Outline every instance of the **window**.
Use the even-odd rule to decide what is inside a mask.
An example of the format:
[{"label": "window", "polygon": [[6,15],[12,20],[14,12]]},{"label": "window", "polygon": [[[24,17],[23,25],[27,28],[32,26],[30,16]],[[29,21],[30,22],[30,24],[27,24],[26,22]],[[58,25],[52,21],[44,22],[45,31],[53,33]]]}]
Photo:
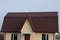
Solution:
[{"label": "window", "polygon": [[12,34],[11,36],[11,40],[17,40],[17,34]]},{"label": "window", "polygon": [[4,40],[4,38],[3,34],[0,34],[0,40]]},{"label": "window", "polygon": [[25,34],[25,40],[30,40],[30,34]]},{"label": "window", "polygon": [[42,34],[42,40],[48,40],[48,34]]}]

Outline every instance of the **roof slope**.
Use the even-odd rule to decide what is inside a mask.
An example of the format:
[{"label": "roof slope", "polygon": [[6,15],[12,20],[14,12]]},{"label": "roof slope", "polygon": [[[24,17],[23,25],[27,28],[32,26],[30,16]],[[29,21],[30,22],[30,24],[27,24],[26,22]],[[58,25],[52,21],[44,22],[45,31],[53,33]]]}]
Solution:
[{"label": "roof slope", "polygon": [[36,32],[46,32],[44,33],[49,32],[47,33],[54,32],[58,32],[58,16],[57,12],[10,12],[5,16],[2,28],[2,30],[0,31],[5,32],[20,32],[23,25],[26,19],[26,17],[29,21],[33,31]]}]

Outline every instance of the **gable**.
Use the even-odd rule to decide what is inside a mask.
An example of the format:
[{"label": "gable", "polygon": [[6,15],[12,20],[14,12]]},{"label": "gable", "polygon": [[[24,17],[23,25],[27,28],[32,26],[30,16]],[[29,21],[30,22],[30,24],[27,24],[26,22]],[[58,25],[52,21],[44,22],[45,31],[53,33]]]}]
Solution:
[{"label": "gable", "polygon": [[21,33],[26,34],[31,34],[33,32],[30,24],[28,20],[26,20],[21,30]]}]

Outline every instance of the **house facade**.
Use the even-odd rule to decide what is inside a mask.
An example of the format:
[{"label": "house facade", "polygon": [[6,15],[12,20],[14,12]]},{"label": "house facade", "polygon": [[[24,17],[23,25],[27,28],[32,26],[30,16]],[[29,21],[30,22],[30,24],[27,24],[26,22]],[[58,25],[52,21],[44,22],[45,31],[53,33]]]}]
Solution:
[{"label": "house facade", "polygon": [[57,12],[9,12],[4,18],[4,19],[1,31],[2,32],[4,36],[4,40],[57,40],[58,28],[58,16]]}]

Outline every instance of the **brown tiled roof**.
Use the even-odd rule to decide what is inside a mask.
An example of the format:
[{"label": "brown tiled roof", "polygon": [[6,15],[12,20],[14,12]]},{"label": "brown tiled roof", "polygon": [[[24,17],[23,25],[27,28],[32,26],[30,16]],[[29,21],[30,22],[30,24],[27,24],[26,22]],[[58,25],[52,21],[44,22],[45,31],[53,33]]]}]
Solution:
[{"label": "brown tiled roof", "polygon": [[36,32],[45,32],[43,33],[49,32],[47,33],[54,32],[58,32],[58,16],[57,12],[10,12],[5,16],[2,28],[2,30],[0,31],[5,32],[20,32],[22,27],[23,27],[23,25],[26,19],[26,17],[29,21],[33,31]]}]

